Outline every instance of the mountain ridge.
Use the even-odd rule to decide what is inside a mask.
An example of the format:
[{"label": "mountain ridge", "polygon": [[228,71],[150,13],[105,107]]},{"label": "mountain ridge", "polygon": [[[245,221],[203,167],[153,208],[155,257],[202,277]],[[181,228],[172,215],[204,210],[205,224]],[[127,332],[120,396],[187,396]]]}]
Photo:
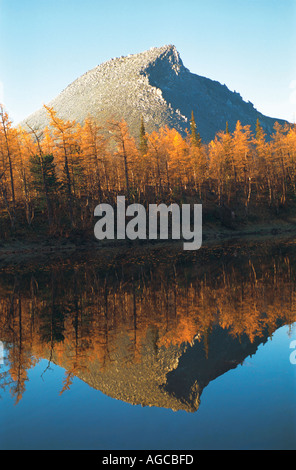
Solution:
[{"label": "mountain ridge", "polygon": [[[179,53],[174,45],[168,45],[139,53],[112,59],[99,65],[81,76],[71,83],[47,105],[54,107],[59,117],[66,120],[75,120],[81,123],[90,115],[103,127],[110,118],[126,120],[133,135],[138,136],[142,115],[148,134],[164,126],[173,127],[184,135],[190,126],[191,111],[194,112],[198,130],[205,141],[213,139],[218,131],[224,130],[228,121],[230,130],[234,130],[235,124],[239,119],[243,125],[250,125],[254,131],[258,118],[267,136],[272,133],[275,122],[284,124],[286,121],[265,116],[254,108],[252,103],[244,101],[239,93],[230,91],[226,85],[222,85],[217,81],[191,73],[184,65]],[[20,125],[26,128],[26,123],[36,128],[43,128],[49,123],[46,111],[42,108],[29,116]]]}]

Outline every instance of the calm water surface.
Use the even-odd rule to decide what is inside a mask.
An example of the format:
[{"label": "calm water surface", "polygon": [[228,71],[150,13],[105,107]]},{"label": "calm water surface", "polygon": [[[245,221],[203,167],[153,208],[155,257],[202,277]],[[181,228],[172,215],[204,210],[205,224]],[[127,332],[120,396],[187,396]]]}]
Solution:
[{"label": "calm water surface", "polygon": [[0,272],[0,339],[4,347],[4,364],[0,365],[0,449],[125,449],[129,450],[256,449],[296,449],[296,366],[290,363],[291,342],[296,339],[296,244],[292,241],[279,244],[232,244],[203,249],[196,253],[184,253],[167,248],[144,250],[139,254],[107,252],[94,254],[84,253],[72,257],[3,266]]}]

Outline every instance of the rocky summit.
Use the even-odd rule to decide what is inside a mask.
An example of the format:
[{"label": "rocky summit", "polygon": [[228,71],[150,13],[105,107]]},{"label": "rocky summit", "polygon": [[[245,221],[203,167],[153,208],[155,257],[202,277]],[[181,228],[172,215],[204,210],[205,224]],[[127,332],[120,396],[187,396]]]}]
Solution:
[{"label": "rocky summit", "polygon": [[[230,91],[226,85],[192,73],[185,67],[175,46],[171,45],[158,48],[153,48],[146,52],[113,59],[96,67],[79,78],[71,84],[47,105],[54,107],[59,117],[66,120],[75,120],[81,123],[89,116],[94,117],[100,125],[104,126],[109,119],[125,119],[135,137],[139,135],[141,116],[143,116],[147,133],[165,126],[174,127],[184,135],[186,130],[190,128],[190,118],[193,110],[200,135],[206,141],[212,140],[219,130],[224,130],[228,121],[230,130],[234,130],[235,124],[239,119],[244,126],[250,124],[254,131],[258,117],[267,136],[271,134],[276,121],[282,124],[285,122],[265,116],[256,110],[252,103],[244,101],[239,93]],[[48,124],[47,113],[43,107],[20,124],[25,127],[26,123],[36,128],[43,128]]]}]

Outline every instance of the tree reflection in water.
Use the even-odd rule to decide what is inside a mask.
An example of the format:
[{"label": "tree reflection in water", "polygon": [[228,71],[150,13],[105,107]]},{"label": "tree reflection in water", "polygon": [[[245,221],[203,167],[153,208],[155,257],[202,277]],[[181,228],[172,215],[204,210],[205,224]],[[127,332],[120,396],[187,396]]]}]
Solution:
[{"label": "tree reflection in water", "polygon": [[194,411],[198,409],[202,391],[210,381],[241,363],[274,333],[281,326],[296,322],[295,253],[294,245],[289,243],[279,246],[234,245],[204,249],[192,254],[162,248],[145,252],[140,256],[110,254],[90,255],[86,258],[55,261],[45,266],[30,266],[1,271],[0,284],[1,293],[0,308],[0,339],[5,345],[7,359],[5,371],[0,374],[0,385],[3,390],[8,388],[18,404],[24,394],[29,370],[42,358],[65,369],[65,375],[60,394],[68,390],[74,377],[78,377],[93,387],[111,396],[131,403]]}]

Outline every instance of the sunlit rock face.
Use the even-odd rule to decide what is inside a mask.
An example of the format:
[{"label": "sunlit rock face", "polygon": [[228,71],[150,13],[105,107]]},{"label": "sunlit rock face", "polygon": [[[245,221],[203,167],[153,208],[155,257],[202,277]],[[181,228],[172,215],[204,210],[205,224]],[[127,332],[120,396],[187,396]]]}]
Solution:
[{"label": "sunlit rock face", "polygon": [[[190,118],[193,110],[198,127],[198,130],[205,141],[211,140],[219,130],[224,130],[228,121],[230,130],[234,129],[236,123],[239,119],[243,125],[251,125],[254,131],[258,117],[266,135],[272,134],[274,124],[277,120],[283,125],[283,121],[267,117],[258,112],[250,102],[245,102],[239,94],[231,91],[224,85],[212,80],[193,74],[185,67],[175,46],[169,45],[144,52],[139,54],[113,59],[96,67],[76,80],[63,91],[49,105],[55,108],[59,117],[69,120],[75,120],[81,123],[89,116],[95,118],[101,126],[105,126],[108,119],[125,119],[130,127],[131,132],[136,138],[139,134],[141,116],[143,116],[147,132],[151,132],[165,126],[172,127],[184,134],[190,126]],[[24,127],[26,122],[35,127],[42,128],[48,124],[46,111],[42,108],[21,123]]]}]

